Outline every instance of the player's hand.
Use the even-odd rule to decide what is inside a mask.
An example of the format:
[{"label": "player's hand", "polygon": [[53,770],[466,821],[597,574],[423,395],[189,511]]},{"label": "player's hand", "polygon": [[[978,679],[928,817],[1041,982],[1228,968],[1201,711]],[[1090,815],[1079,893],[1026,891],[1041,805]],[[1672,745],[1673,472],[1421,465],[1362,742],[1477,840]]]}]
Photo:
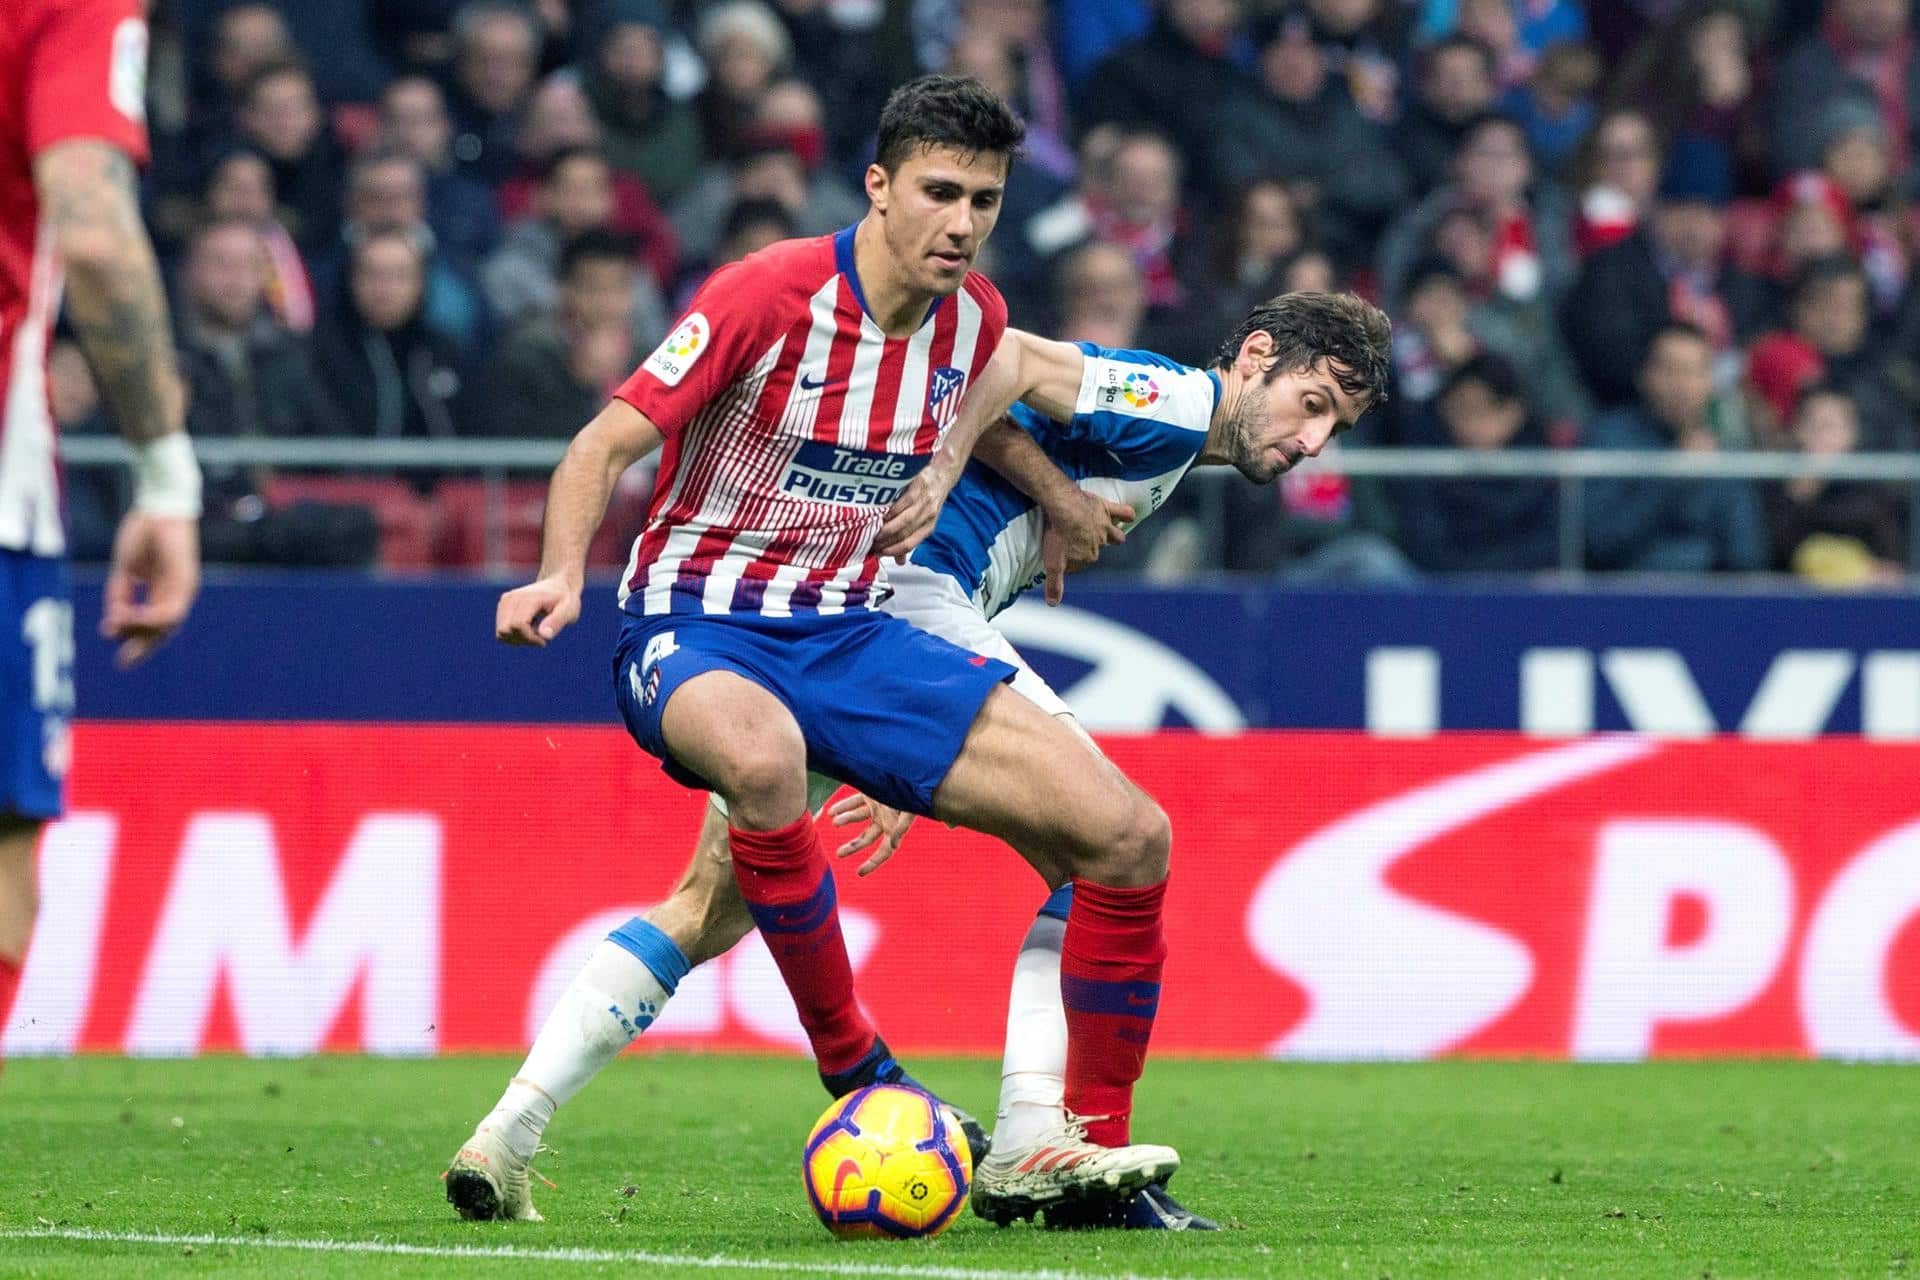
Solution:
[{"label": "player's hand", "polygon": [[1104,546],[1125,542],[1125,524],[1136,519],[1135,508],[1075,487],[1071,498],[1046,509],[1042,543],[1042,561],[1045,572],[1045,598],[1048,605],[1057,606],[1063,598],[1065,573],[1082,569],[1096,562]]},{"label": "player's hand", "polygon": [[835,856],[844,858],[879,843],[879,847],[857,868],[857,876],[867,876],[891,858],[902,842],[915,819],[915,815],[882,804],[856,792],[832,805],[829,811],[834,826],[846,826],[864,821],[870,824],[860,834],[840,847]]},{"label": "player's hand", "polygon": [[549,577],[504,593],[499,600],[496,612],[496,639],[509,645],[543,647],[580,616],[581,586],[562,577]]},{"label": "player's hand", "polygon": [[936,459],[920,471],[908,484],[890,508],[874,539],[873,552],[877,556],[903,561],[933,530],[945,500],[958,475],[951,475]]},{"label": "player's hand", "polygon": [[147,658],[185,619],[196,596],[200,580],[198,521],[190,517],[157,515],[137,510],[130,511],[119,524],[114,543],[111,571],[106,584],[100,634],[121,642],[115,659],[123,670]]}]

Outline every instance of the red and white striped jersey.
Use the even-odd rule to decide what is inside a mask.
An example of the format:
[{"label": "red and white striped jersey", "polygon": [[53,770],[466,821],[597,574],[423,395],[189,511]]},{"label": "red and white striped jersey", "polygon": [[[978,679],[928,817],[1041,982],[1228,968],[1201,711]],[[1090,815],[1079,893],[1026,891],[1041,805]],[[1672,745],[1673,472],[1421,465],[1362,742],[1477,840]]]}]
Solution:
[{"label": "red and white striped jersey", "polygon": [[0,4],[0,548],[50,556],[64,552],[55,436],[46,382],[45,359],[59,303],[61,276],[49,229],[39,220],[32,166],[34,158],[56,143],[81,138],[103,139],[143,164],[147,155],[144,110],[147,33],[141,0],[3,0]]},{"label": "red and white striped jersey", "polygon": [[881,565],[870,546],[888,508],[939,446],[966,392],[996,348],[1006,326],[1006,305],[990,280],[971,272],[959,292],[936,303],[917,332],[889,339],[868,315],[853,261],[853,227],[834,236],[782,242],[715,273],[695,296],[688,313],[615,395],[644,413],[667,437],[646,527],[636,541],[621,591],[621,606],[633,613],[835,613],[872,606]]}]

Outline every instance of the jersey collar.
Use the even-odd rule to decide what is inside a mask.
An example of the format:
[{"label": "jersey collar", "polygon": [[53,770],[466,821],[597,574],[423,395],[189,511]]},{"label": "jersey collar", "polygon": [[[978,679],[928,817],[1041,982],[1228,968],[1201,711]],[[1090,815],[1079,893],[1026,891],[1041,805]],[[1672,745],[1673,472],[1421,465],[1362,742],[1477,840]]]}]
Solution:
[{"label": "jersey collar", "polygon": [[[846,278],[863,315],[872,320],[872,314],[867,302],[856,268],[854,244],[859,222],[843,229],[833,237],[836,266],[837,271]],[[935,316],[944,298],[936,297],[922,321],[922,327]]]}]

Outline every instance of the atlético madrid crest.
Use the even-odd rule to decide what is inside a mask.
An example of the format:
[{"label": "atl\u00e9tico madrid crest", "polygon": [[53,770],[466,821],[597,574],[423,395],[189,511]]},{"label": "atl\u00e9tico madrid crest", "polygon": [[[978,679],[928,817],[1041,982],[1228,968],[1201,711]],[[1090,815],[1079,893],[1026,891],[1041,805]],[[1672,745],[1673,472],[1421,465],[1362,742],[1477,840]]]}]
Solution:
[{"label": "atl\u00e9tico madrid crest", "polygon": [[929,411],[937,427],[943,431],[951,427],[962,399],[967,375],[953,366],[942,366],[933,370],[929,384],[928,401]]}]

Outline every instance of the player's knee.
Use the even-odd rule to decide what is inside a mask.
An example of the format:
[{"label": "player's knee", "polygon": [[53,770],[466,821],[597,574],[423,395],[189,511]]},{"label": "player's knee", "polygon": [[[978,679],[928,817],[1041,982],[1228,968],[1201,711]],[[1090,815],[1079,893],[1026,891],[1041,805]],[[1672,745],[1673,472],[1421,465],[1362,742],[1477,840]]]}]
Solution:
[{"label": "player's knee", "polygon": [[1172,839],[1171,823],[1163,809],[1145,793],[1136,791],[1126,846],[1131,870],[1139,883],[1151,884],[1165,878],[1168,872]]},{"label": "player's knee", "polygon": [[712,780],[728,803],[733,824],[761,826],[767,821],[788,822],[805,808],[805,748],[796,735],[791,743],[774,736],[740,742],[728,755]]},{"label": "player's knee", "polygon": [[1097,846],[1090,849],[1078,873],[1100,883],[1135,886],[1155,884],[1167,875],[1171,842],[1171,825],[1164,811],[1145,793],[1130,788],[1125,804],[1116,810],[1112,823]]}]

